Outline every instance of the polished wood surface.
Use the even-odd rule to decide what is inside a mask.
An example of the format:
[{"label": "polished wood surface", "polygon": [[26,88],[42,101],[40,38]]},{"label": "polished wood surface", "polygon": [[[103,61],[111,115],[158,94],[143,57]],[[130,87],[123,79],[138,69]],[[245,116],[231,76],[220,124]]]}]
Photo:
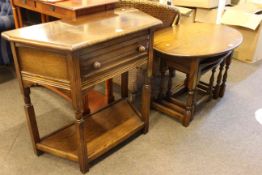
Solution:
[{"label": "polished wood surface", "polygon": [[21,8],[22,8],[40,13],[41,15],[42,22],[48,22],[48,16],[57,17],[55,18],[64,19],[69,19],[74,20],[82,16],[89,15],[93,13],[105,11],[114,9],[115,5],[115,3],[119,1],[117,0],[66,0],[54,2],[50,2],[47,0],[11,0],[11,2],[13,9],[14,19],[16,27],[17,28],[23,27],[23,21]]},{"label": "polished wood surface", "polygon": [[[155,38],[154,47],[157,57],[161,58],[160,67],[160,71],[161,77],[159,94],[153,103],[153,107],[157,110],[175,118],[185,126],[188,126],[193,119],[197,107],[213,98],[223,97],[225,90],[227,77],[233,50],[242,43],[242,35],[237,31],[229,27],[220,25],[199,23],[191,24],[179,25],[172,28],[168,28],[155,32]],[[175,77],[174,70],[186,73],[186,78],[182,87],[180,87],[177,91],[173,91],[172,82]],[[201,81],[201,76],[209,71],[212,71],[208,82]],[[164,80],[167,70],[170,75],[166,83]],[[215,78],[215,74],[218,67],[218,73]],[[184,98],[180,96],[184,94]],[[167,86],[165,89],[165,83]]]},{"label": "polished wood surface", "polygon": [[[153,56],[153,31],[162,22],[135,9],[127,9],[101,13],[75,21],[58,21],[19,29],[3,33],[3,36],[11,42],[17,76],[20,86],[21,92],[24,98],[25,110],[34,150],[37,155],[47,152],[70,160],[74,160],[78,162],[82,173],[86,173],[89,169],[89,162],[117,145],[135,133],[139,131],[147,133],[149,124],[150,96]],[[50,89],[54,89],[64,94],[64,98],[71,102],[73,108],[75,113],[75,121],[72,125],[59,129],[55,132],[41,138],[39,134],[34,108],[30,98],[30,88],[33,88],[35,84],[41,85]],[[147,72],[145,79],[141,111],[135,108],[133,104],[127,101],[128,91],[128,71],[145,64],[147,65]],[[92,90],[95,85],[122,74],[121,100],[119,101],[112,98],[106,98]],[[97,108],[105,105],[106,102],[109,106],[102,109]],[[95,98],[99,98],[96,102]],[[112,97],[112,94],[107,96]]]},{"label": "polished wood surface", "polygon": [[140,31],[153,25],[158,26],[162,21],[153,18],[146,14],[135,9],[117,9],[113,11],[99,13],[85,17],[81,18],[76,21],[56,21],[39,25],[36,25],[16,30],[6,32],[2,34],[4,38],[17,42],[22,43],[26,43],[31,45],[52,48],[63,50],[71,51],[79,49],[109,40],[113,38],[125,35],[129,33]]},{"label": "polished wood surface", "polygon": [[[94,7],[102,5],[111,4],[118,2],[120,0],[64,0],[59,2],[53,3],[52,4],[53,6],[58,7],[62,7],[62,8],[74,10],[87,9],[91,7]],[[48,3],[48,0],[39,0],[40,2],[44,2]]]},{"label": "polished wood surface", "polygon": [[155,35],[154,45],[154,49],[162,53],[165,53],[169,55],[180,57],[190,57],[188,58],[197,57],[214,56],[231,50],[235,48],[240,45],[242,41],[242,37],[241,33],[234,29],[227,26],[202,23],[194,23],[190,24],[183,24],[161,30],[156,32]]}]

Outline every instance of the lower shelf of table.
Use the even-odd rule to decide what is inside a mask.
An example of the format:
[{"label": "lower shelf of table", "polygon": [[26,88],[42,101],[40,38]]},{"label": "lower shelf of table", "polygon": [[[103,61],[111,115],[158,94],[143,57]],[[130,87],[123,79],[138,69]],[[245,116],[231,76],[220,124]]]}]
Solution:
[{"label": "lower shelf of table", "polygon": [[[125,140],[132,135],[144,127],[144,122],[140,120],[139,114],[135,111],[131,105],[127,100],[120,100],[120,101],[88,117],[85,121],[85,133],[86,143],[88,151],[88,159],[93,160]],[[42,139],[40,143],[37,144],[37,149],[61,157],[74,161],[78,161],[77,148],[77,144],[76,129],[74,124],[62,129],[47,137]]]}]

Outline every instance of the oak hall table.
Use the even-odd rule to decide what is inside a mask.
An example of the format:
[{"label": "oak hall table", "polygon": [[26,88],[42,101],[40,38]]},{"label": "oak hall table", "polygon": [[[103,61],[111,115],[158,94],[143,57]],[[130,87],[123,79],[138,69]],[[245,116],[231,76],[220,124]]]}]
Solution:
[{"label": "oak hall table", "polygon": [[[115,4],[120,0],[11,0],[16,28],[20,28],[23,27],[22,8],[40,13],[41,17],[42,23],[48,22],[48,16],[57,17],[55,18],[70,20],[75,20],[79,18],[93,13],[111,10],[115,8]],[[91,111],[105,105],[106,101],[111,102],[114,100],[113,92],[113,84],[111,79],[106,81],[106,97],[102,97],[95,91],[91,91],[89,95],[89,104]],[[48,89],[56,93],[61,96],[70,101],[67,94],[62,90],[54,87],[43,85]],[[95,97],[97,95],[100,97],[99,100]]]},{"label": "oak hall table", "polygon": [[[193,113],[195,112],[195,108],[204,102],[213,98],[223,97],[225,90],[228,71],[231,61],[232,51],[242,43],[242,35],[236,30],[227,26],[201,23],[193,23],[168,28],[155,32],[154,48],[156,54],[161,60],[160,66],[161,78],[160,90],[157,98],[153,103],[154,108],[162,112],[179,120],[184,126],[188,126],[193,117]],[[173,80],[175,70],[185,73],[187,77],[183,86],[176,92],[172,92],[172,78]],[[212,69],[212,73],[209,82],[200,81],[201,75]],[[166,91],[164,91],[165,87],[164,75],[168,68],[169,74],[169,79],[168,79]],[[215,72],[217,67],[220,67],[215,86],[214,85]],[[187,93],[186,100],[178,100],[182,93]]]},{"label": "oak hall table", "polygon": [[[148,132],[150,104],[150,78],[152,74],[153,48],[153,32],[154,28],[161,24],[161,21],[135,9],[116,9],[118,10],[99,13],[88,16],[75,21],[57,21],[14,30],[3,33],[3,36],[11,42],[12,50],[14,56],[16,71],[20,86],[21,92],[24,98],[25,110],[34,150],[37,155],[46,152],[60,157],[79,162],[81,172],[86,173],[89,168],[89,162],[95,159],[139,131]],[[72,105],[75,112],[75,123],[60,129],[42,138],[39,137],[39,132],[37,126],[34,109],[30,99],[30,89],[34,83],[45,85],[61,89],[69,94],[72,101]],[[121,93],[121,99],[111,103],[106,107],[90,114],[88,108],[83,104],[88,103],[86,97],[90,88],[99,83],[120,75],[122,76]],[[146,82],[143,88],[141,113],[135,108],[133,104],[127,100],[128,92],[128,71],[144,64],[147,64],[147,69]]]},{"label": "oak hall table", "polygon": [[12,3],[15,24],[16,28],[24,27],[23,26],[23,22],[22,18],[21,9],[22,8],[40,13],[42,22],[46,22],[48,21],[47,16],[50,16],[55,17],[61,19],[74,20],[80,17],[91,14],[92,13],[104,11],[108,10],[112,10],[115,6],[115,4],[120,0],[11,0],[11,5]]}]

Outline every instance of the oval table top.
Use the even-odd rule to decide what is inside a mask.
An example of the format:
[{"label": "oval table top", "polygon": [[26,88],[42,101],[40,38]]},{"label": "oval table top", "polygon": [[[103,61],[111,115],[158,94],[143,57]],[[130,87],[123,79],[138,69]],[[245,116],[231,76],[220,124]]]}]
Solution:
[{"label": "oval table top", "polygon": [[211,24],[201,23],[193,23],[184,25],[179,25],[172,27],[166,28],[155,32],[154,45],[154,49],[158,52],[173,56],[182,57],[198,57],[196,58],[203,57],[214,56],[231,50],[239,46],[243,40],[242,36],[240,32],[230,27],[222,25]]}]

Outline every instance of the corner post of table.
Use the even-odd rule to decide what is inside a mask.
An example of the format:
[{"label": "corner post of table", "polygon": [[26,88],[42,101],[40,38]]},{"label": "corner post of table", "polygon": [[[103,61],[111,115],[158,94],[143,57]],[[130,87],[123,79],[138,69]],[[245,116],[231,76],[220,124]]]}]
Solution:
[{"label": "corner post of table", "polygon": [[194,111],[195,105],[194,107],[195,103],[196,89],[199,73],[198,74],[199,64],[199,59],[192,59],[190,65],[190,70],[188,75],[186,76],[188,77],[187,84],[188,92],[187,96],[186,107],[185,116],[182,122],[182,124],[186,127],[187,127],[192,119]]},{"label": "corner post of table", "polygon": [[24,84],[22,78],[20,66],[18,56],[16,47],[14,42],[11,42],[11,47],[14,61],[15,65],[17,78],[19,83],[21,93],[22,93],[24,101],[24,106],[27,122],[28,127],[31,137],[31,139],[34,151],[37,156],[41,155],[43,153],[39,150],[38,150],[36,145],[40,142],[40,138],[37,124],[35,114],[34,108],[31,102],[30,93],[30,87],[25,85]]},{"label": "corner post of table", "polygon": [[149,42],[148,48],[149,46],[148,50],[147,69],[147,73],[145,79],[145,81],[142,92],[142,109],[141,114],[142,112],[142,118],[144,122],[144,134],[146,134],[148,132],[149,128],[149,118],[150,112],[151,94],[151,81],[153,69],[153,47],[154,35],[154,31],[153,29],[149,29],[149,39],[148,44]]},{"label": "corner post of table", "polygon": [[226,83],[228,75],[228,71],[231,64],[233,52],[232,50],[231,53],[227,56],[229,57],[225,58],[225,65],[226,63],[225,71],[223,77],[222,84],[220,88],[219,97],[223,97],[225,92],[226,87]]},{"label": "corner post of table", "polygon": [[85,110],[86,108],[84,103],[83,96],[85,96],[86,95],[82,93],[81,83],[80,66],[78,52],[74,53],[68,53],[67,57],[68,59],[68,67],[70,79],[71,88],[72,104],[75,111],[75,116],[76,120],[75,124],[76,130],[76,136],[78,148],[78,159],[80,167],[80,172],[84,173],[88,172],[89,168],[88,153],[85,135]]}]

